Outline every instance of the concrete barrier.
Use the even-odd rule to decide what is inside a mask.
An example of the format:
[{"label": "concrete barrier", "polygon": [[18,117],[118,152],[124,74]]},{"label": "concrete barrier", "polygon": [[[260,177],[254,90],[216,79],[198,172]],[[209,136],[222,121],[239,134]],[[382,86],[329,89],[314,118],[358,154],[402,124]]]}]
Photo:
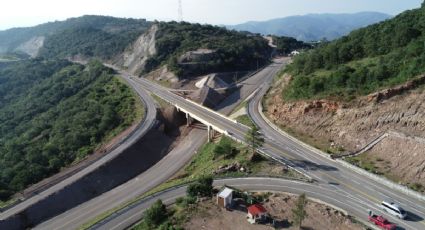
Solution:
[{"label": "concrete barrier", "polygon": [[425,201],[425,196],[422,194],[418,192],[412,190],[405,186],[396,183],[389,180],[384,177],[371,173],[361,168],[340,159],[337,159],[336,162],[337,162],[343,166],[352,170],[373,180],[386,186],[399,191],[407,195],[423,201]]}]

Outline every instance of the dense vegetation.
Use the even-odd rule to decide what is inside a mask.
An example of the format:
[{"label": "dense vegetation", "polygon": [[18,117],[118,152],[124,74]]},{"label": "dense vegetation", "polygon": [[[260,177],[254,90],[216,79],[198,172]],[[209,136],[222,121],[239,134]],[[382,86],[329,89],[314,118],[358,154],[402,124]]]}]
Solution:
[{"label": "dense vegetation", "polygon": [[[96,57],[104,59],[109,59],[118,54],[124,51],[126,47],[145,31],[150,24],[143,20],[127,19],[122,19],[107,17],[98,18],[94,16],[85,16],[88,17],[95,17],[97,23],[90,23],[84,24],[82,23],[77,26],[69,26],[64,30],[47,37],[40,52],[41,56],[61,58],[77,55],[80,55],[88,57]],[[98,23],[102,26],[97,26]]]},{"label": "dense vegetation", "polygon": [[42,24],[38,26],[27,28],[17,28],[4,31],[0,31],[0,53],[12,52],[21,44],[37,36],[45,36],[46,38],[42,52],[42,55],[49,57],[64,57],[79,54],[87,56],[94,56],[104,58],[108,58],[117,53],[124,50],[127,45],[133,41],[152,24],[142,19],[126,19],[102,16],[88,16],[73,18],[63,21],[59,21]]},{"label": "dense vegetation", "polygon": [[395,85],[406,81],[425,71],[425,6],[418,9],[407,11],[392,19],[355,31],[344,37],[333,42],[325,44],[314,50],[298,56],[288,70],[294,77],[283,96],[288,99],[301,99],[323,97],[327,97],[351,99],[356,96],[368,94],[381,88]]},{"label": "dense vegetation", "polygon": [[292,51],[297,50],[303,50],[313,48],[310,44],[299,41],[294,38],[290,37],[283,37],[273,36],[273,41],[276,46],[276,49],[279,54],[283,55],[287,55],[291,53]]},{"label": "dense vegetation", "polygon": [[391,17],[390,15],[376,12],[358,12],[360,13],[348,14],[310,14],[298,16],[292,16],[264,21],[254,21],[232,26],[226,26],[229,28],[241,31],[249,31],[253,33],[258,33],[266,35],[270,34],[274,35],[294,37],[298,40],[309,42],[322,40],[324,38],[331,40],[339,38],[353,30],[382,21]]},{"label": "dense vegetation", "polygon": [[[216,71],[251,70],[256,68],[267,62],[270,56],[270,48],[265,39],[258,35],[247,34],[234,31],[229,31],[224,28],[207,25],[171,22],[169,23],[159,23],[156,42],[157,54],[149,59],[146,66],[146,72],[150,71],[162,64],[168,64],[169,68],[178,75],[200,74],[209,71]],[[180,64],[178,58],[186,52],[199,49],[200,48],[216,50],[215,58],[200,65],[192,66],[188,67]]]},{"label": "dense vegetation", "polygon": [[133,122],[135,116],[134,112],[135,100],[128,87],[113,77],[109,69],[105,68],[101,63],[92,62],[86,67],[65,61],[48,61],[40,59],[11,63],[0,70],[0,200],[6,199],[15,192],[23,189],[27,186],[59,171],[63,167],[89,154],[104,140],[122,130]]}]

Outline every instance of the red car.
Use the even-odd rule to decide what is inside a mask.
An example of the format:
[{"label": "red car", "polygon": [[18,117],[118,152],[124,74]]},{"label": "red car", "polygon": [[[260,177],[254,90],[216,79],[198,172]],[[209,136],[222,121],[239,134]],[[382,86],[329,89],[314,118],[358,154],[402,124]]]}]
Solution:
[{"label": "red car", "polygon": [[390,222],[382,216],[374,215],[375,214],[370,214],[368,218],[370,222],[371,222],[383,229],[388,230],[395,230],[397,226],[394,224]]}]

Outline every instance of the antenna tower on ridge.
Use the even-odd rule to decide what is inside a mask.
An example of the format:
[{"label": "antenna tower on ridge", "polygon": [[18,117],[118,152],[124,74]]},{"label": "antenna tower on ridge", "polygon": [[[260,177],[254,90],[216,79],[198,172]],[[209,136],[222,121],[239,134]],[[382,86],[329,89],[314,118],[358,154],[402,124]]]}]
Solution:
[{"label": "antenna tower on ridge", "polygon": [[183,21],[183,11],[182,4],[182,0],[178,0],[178,21],[181,22]]}]

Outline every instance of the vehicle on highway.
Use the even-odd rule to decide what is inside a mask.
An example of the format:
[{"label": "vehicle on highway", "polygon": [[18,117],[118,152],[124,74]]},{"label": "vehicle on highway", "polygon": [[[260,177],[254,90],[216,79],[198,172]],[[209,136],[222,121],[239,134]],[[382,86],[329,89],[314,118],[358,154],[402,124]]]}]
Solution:
[{"label": "vehicle on highway", "polygon": [[381,206],[383,210],[401,219],[405,219],[407,215],[406,211],[397,204],[391,201],[382,201]]},{"label": "vehicle on highway", "polygon": [[368,220],[381,228],[387,230],[394,230],[397,228],[396,224],[389,222],[387,219],[380,215],[373,214],[372,211],[369,211],[369,213]]}]

